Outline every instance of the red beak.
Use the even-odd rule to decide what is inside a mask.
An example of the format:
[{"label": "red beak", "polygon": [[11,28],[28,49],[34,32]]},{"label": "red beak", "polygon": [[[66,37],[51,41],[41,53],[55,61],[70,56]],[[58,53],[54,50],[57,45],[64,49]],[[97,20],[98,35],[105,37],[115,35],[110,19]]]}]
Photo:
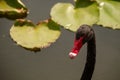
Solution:
[{"label": "red beak", "polygon": [[81,38],[77,40],[75,38],[74,45],[74,46],[69,54],[70,58],[72,59],[77,56],[83,44],[83,37],[79,37]]}]

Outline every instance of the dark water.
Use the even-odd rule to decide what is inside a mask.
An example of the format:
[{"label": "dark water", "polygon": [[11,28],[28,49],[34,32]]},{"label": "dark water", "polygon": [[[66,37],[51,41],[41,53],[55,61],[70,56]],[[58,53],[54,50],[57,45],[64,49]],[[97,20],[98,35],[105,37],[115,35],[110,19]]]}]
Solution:
[{"label": "dark water", "polygon": [[[9,30],[11,26],[14,22],[6,19],[0,19],[0,80],[79,80],[81,76],[85,64],[86,52],[86,45],[81,49],[80,53],[74,60],[70,60],[68,56],[68,54],[73,45],[74,33],[63,29],[61,27],[62,33],[60,37],[57,41],[57,42],[53,44],[48,48],[44,49],[40,52],[35,53],[30,51],[28,51],[16,45],[11,39],[9,35]],[[99,27],[94,27],[95,33],[96,33],[97,47],[97,59],[95,71],[92,80],[120,80],[120,30],[114,30],[114,31],[110,29]],[[49,18],[49,13],[51,8],[55,3],[60,2],[71,2],[74,0],[41,0],[43,1],[37,0],[24,0],[24,2],[29,9],[30,12],[27,18],[31,20],[35,23],[39,22],[40,20],[44,20],[48,18]]]}]

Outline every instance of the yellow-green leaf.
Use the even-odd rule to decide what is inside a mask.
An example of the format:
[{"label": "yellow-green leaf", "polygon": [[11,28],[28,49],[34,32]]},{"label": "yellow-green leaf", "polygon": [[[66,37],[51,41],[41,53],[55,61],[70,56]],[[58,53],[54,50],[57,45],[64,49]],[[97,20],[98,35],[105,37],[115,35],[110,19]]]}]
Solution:
[{"label": "yellow-green leaf", "polygon": [[99,3],[99,12],[100,12],[98,24],[103,25],[103,27],[108,27],[114,29],[120,29],[120,1],[114,0],[104,0],[100,1],[102,0],[97,0]]},{"label": "yellow-green leaf", "polygon": [[93,2],[89,2],[88,0],[84,2],[83,3],[83,0],[81,4],[76,3],[76,6],[71,5],[73,4],[67,3],[59,3],[54,6],[53,7],[51,11],[51,15],[52,19],[53,20],[64,27],[64,28],[68,29],[72,31],[76,31],[79,27],[80,25],[85,24],[91,25],[97,22],[98,20],[98,11],[97,4]]},{"label": "yellow-green leaf", "polygon": [[55,42],[59,37],[61,32],[60,31],[59,25],[55,23],[51,20],[44,21],[39,23],[36,25],[35,25],[31,22],[28,20],[18,19],[20,20],[17,20],[10,30],[10,34],[12,39],[16,42],[17,42],[18,45],[22,45],[21,46],[31,50],[35,50],[48,47],[51,43]]},{"label": "yellow-green leaf", "polygon": [[28,12],[28,11],[24,4],[19,0],[0,0],[0,18],[5,17],[9,19],[14,19],[23,18],[27,16]]}]

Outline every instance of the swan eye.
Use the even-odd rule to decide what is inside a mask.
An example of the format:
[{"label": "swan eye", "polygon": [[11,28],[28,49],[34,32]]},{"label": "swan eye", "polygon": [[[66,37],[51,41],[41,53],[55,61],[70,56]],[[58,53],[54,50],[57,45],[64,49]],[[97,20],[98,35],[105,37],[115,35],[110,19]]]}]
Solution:
[{"label": "swan eye", "polygon": [[[76,40],[80,39],[80,37],[88,38],[87,37],[88,35],[92,30],[90,26],[83,24],[85,25],[79,26],[81,27],[77,30],[76,35]],[[86,39],[85,41],[87,41]]]},{"label": "swan eye", "polygon": [[79,38],[84,36],[84,33],[81,32],[77,32],[76,35],[76,40],[81,39]]},{"label": "swan eye", "polygon": [[78,29],[76,33],[76,40],[80,39],[81,36],[82,38],[85,34],[85,31],[82,29]]}]

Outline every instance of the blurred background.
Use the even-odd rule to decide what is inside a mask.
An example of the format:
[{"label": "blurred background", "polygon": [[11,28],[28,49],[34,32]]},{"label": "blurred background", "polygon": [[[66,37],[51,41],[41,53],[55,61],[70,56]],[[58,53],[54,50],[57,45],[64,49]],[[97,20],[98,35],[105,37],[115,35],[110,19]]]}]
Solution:
[{"label": "blurred background", "polygon": [[[59,39],[49,47],[45,49],[43,49],[39,52],[35,53],[27,50],[15,44],[10,37],[9,32],[10,29],[14,22],[14,21],[9,20],[4,18],[0,18],[0,80],[80,80],[84,67],[86,58],[87,48],[86,50],[86,45],[83,46],[78,56],[73,60],[72,60],[68,57],[68,53],[69,53],[73,45],[74,35],[74,33],[69,31],[62,28],[61,29],[62,34],[61,35]],[[92,80],[120,80],[120,30],[112,30],[110,29],[97,26],[94,26],[93,29],[95,30],[96,36],[97,54],[95,70],[93,76]],[[51,8],[55,3],[62,2],[68,2],[73,3],[73,0],[26,0],[22,0],[23,2],[29,10],[29,14],[27,18],[27,19],[31,20],[36,24],[41,20],[46,20],[44,19],[50,18],[50,12]]]}]

